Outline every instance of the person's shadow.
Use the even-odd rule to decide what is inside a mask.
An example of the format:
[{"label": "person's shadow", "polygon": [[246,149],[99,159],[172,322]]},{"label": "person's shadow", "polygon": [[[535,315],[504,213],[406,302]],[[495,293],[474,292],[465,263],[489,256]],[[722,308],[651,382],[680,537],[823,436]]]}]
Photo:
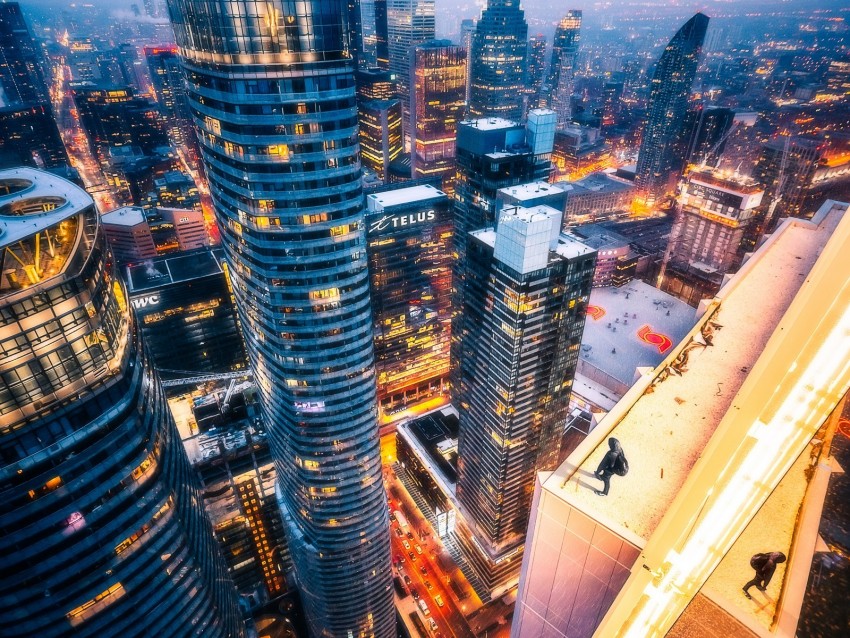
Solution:
[{"label": "person's shadow", "polygon": [[[576,484],[592,491],[602,489],[602,482],[594,473],[578,468],[573,476],[576,477]],[[597,485],[591,484],[584,480],[582,480],[579,476],[587,477],[599,482]]]}]

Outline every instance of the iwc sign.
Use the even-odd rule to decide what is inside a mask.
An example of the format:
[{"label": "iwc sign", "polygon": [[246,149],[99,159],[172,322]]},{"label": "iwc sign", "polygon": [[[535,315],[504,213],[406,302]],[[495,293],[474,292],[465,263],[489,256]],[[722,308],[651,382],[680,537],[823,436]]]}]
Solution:
[{"label": "iwc sign", "polygon": [[160,296],[156,294],[146,296],[132,299],[131,302],[135,309],[142,309],[147,307],[154,306],[158,305],[160,301]]},{"label": "iwc sign", "polygon": [[434,220],[436,216],[435,211],[433,210],[423,211],[401,215],[386,215],[370,222],[368,233],[377,233],[391,228],[393,229],[416,225],[425,222]]}]

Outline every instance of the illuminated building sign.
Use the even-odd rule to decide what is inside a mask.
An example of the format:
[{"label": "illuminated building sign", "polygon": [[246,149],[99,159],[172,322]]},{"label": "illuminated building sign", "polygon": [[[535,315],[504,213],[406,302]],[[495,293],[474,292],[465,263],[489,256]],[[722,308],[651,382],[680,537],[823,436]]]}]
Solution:
[{"label": "illuminated building sign", "polygon": [[370,222],[369,233],[375,233],[392,228],[394,229],[403,227],[416,225],[423,222],[434,221],[436,218],[436,212],[432,209],[427,211],[421,211],[407,214],[393,215],[385,215],[377,219]]},{"label": "illuminated building sign", "polygon": [[140,309],[151,306],[157,306],[160,302],[160,297],[157,293],[152,295],[149,295],[132,299],[131,302],[135,309]]}]

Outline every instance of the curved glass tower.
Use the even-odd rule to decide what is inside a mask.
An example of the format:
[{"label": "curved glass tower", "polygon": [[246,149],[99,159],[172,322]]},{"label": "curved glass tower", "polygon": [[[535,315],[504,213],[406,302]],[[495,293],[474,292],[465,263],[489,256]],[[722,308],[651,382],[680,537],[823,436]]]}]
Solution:
[{"label": "curved glass tower", "polygon": [[681,27],[662,53],[653,75],[648,108],[648,116],[641,142],[636,171],[637,199],[649,208],[673,190],[676,180],[684,166],[687,150],[686,134],[688,127],[687,109],[690,92],[697,71],[699,56],[710,18],[701,13],[697,13]]},{"label": "curved glass tower", "polygon": [[76,185],[34,168],[0,171],[0,248],[3,252],[0,291],[0,557],[0,636],[149,638],[154,636],[240,638],[243,632],[235,591],[215,542],[194,477],[153,369],[142,351],[134,320],[91,198]]},{"label": "curved glass tower", "polygon": [[472,38],[470,77],[470,96],[469,111],[472,118],[497,117],[518,122],[523,119],[524,111],[523,99],[526,85],[526,67],[528,51],[527,33],[528,29],[519,0],[489,0],[487,7],[482,14]]},{"label": "curved glass tower", "polygon": [[382,480],[376,409],[376,392],[354,81],[346,40],[346,4],[340,0],[241,2],[218,3],[211,0],[169,0],[171,16],[188,80],[189,105],[195,121],[249,353],[264,404],[279,480],[280,501],[297,579],[313,635],[345,638],[395,635],[388,514]]}]

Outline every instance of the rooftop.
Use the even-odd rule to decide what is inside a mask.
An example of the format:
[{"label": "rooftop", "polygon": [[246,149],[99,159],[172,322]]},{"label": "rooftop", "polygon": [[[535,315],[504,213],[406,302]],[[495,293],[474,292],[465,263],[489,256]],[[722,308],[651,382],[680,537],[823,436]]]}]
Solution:
[{"label": "rooftop", "polygon": [[596,224],[585,224],[587,225],[574,226],[570,228],[570,232],[588,245],[598,250],[617,248],[628,246],[630,242],[628,238],[621,234]]},{"label": "rooftop", "polygon": [[131,206],[125,206],[101,215],[101,223],[116,226],[124,226],[131,227],[148,221],[144,211],[141,207]]},{"label": "rooftop", "polygon": [[695,308],[641,281],[635,280],[620,288],[608,287],[594,288],[591,293],[580,353],[581,360],[609,375],[629,388],[633,384],[638,367],[655,367],[664,360],[674,346],[682,340],[696,323]]},{"label": "rooftop", "polygon": [[130,295],[148,290],[223,273],[220,262],[223,257],[221,249],[213,250],[203,249],[172,256],[158,257],[137,265],[128,266],[126,279]]},{"label": "rooftop", "polygon": [[507,119],[495,117],[483,118],[463,120],[460,124],[474,127],[481,130],[494,130],[512,128],[520,126],[518,123]]},{"label": "rooftop", "polygon": [[83,189],[68,181],[48,172],[25,167],[0,171],[0,248],[8,246],[53,226],[64,220],[77,215],[83,208],[93,205],[93,200]]},{"label": "rooftop", "polygon": [[594,192],[620,192],[634,189],[635,187],[633,183],[615,177],[605,172],[594,172],[581,179],[572,184]]},{"label": "rooftop", "polygon": [[439,198],[445,198],[446,194],[433,186],[427,184],[372,193],[367,196],[368,207],[370,211],[381,212],[387,208]]},{"label": "rooftop", "polygon": [[573,189],[570,185],[562,183],[557,185],[542,181],[537,181],[499,189],[500,191],[511,196],[514,200],[518,202],[537,199],[544,195],[562,193]]}]

